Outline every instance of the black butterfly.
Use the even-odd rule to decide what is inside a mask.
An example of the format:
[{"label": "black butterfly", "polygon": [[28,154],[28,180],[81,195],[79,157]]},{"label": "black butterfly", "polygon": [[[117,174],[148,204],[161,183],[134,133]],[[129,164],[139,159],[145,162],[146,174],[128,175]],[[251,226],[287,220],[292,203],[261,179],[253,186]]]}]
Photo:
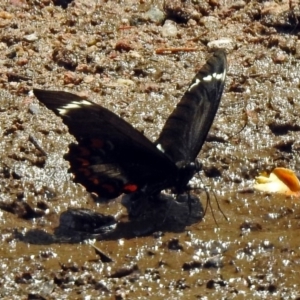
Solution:
[{"label": "black butterfly", "polygon": [[77,143],[72,143],[65,157],[70,163],[70,171],[74,174],[76,182],[80,183],[90,192],[95,193],[100,197],[109,199],[114,198],[123,193],[138,192],[150,197],[156,195],[165,189],[170,189],[177,194],[181,194],[189,190],[188,182],[201,167],[196,158],[205,140],[218,108],[223,91],[227,65],[225,51],[217,50],[197,74],[175,109],[169,117],[157,141],[153,143],[123,119],[107,109],[90,101],[84,100],[76,95],[61,91],[49,91],[34,89],[34,95],[44,104],[62,118],[64,123],[68,126],[71,134],[75,136]]}]

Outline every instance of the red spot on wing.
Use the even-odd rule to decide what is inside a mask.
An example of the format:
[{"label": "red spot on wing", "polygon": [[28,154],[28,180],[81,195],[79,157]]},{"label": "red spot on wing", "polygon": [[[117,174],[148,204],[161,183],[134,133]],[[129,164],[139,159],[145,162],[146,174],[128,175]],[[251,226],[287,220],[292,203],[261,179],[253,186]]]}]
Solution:
[{"label": "red spot on wing", "polygon": [[124,193],[131,193],[137,191],[138,187],[137,185],[131,184],[126,184],[123,188]]},{"label": "red spot on wing", "polygon": [[79,158],[75,158],[80,162],[81,166],[86,167],[84,166],[89,166],[90,164],[91,163],[87,160],[82,158],[77,157]]},{"label": "red spot on wing", "polygon": [[83,176],[88,177],[92,174],[90,170],[86,168],[79,168],[78,171],[79,172],[83,174]]},{"label": "red spot on wing", "polygon": [[91,152],[90,151],[88,148],[84,147],[82,147],[78,146],[78,148],[80,152],[80,154],[78,155],[83,156],[89,156]]},{"label": "red spot on wing", "polygon": [[114,186],[109,184],[103,184],[100,186],[108,192],[112,194],[117,192],[116,191],[116,190]]},{"label": "red spot on wing", "polygon": [[[96,185],[99,185],[100,182],[99,182],[98,178],[93,178],[89,179]],[[104,185],[100,185],[103,187],[104,187]]]},{"label": "red spot on wing", "polygon": [[103,148],[104,144],[103,140],[97,139],[91,139],[91,146],[95,148]]}]

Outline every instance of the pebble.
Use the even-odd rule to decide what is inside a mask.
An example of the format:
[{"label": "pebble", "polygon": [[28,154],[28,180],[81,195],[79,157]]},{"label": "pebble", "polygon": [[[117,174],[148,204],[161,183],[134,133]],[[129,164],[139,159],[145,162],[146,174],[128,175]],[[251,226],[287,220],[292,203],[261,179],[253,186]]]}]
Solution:
[{"label": "pebble", "polygon": [[82,81],[82,77],[75,73],[70,71],[64,73],[63,80],[65,85],[72,84],[77,85],[81,83]]},{"label": "pebble", "polygon": [[38,38],[36,34],[34,32],[33,34],[25,35],[24,38],[26,41],[31,42],[38,40]]},{"label": "pebble", "polygon": [[176,25],[176,23],[170,20],[166,20],[166,21],[162,28],[161,32],[163,37],[175,37],[177,35],[178,31]]},{"label": "pebble", "polygon": [[146,19],[147,19],[152,22],[156,24],[162,24],[163,20],[165,19],[165,15],[164,14],[161,10],[156,7],[151,7],[145,14]]},{"label": "pebble", "polygon": [[94,76],[90,75],[86,75],[88,76],[85,76],[83,80],[84,80],[85,83],[92,83],[90,82],[94,81]]},{"label": "pebble", "polygon": [[283,63],[287,61],[287,56],[285,54],[281,52],[277,52],[277,53],[273,55],[272,60],[273,58],[274,63],[278,63],[279,64]]},{"label": "pebble", "polygon": [[241,9],[245,7],[246,6],[246,2],[242,0],[241,1],[237,1],[233,2],[233,5],[232,3],[231,8],[236,9]]},{"label": "pebble", "polygon": [[3,19],[11,19],[15,16],[10,13],[5,11],[4,11],[0,11],[0,18]]},{"label": "pebble", "polygon": [[233,50],[234,48],[234,41],[232,39],[228,38],[220,38],[222,39],[215,40],[208,43],[207,45],[210,49],[223,48],[229,50]]},{"label": "pebble", "polygon": [[38,114],[40,109],[39,105],[34,103],[31,103],[28,108],[29,112],[34,115]]},{"label": "pebble", "polygon": [[118,80],[117,78],[117,83],[120,85],[128,86],[135,85],[134,81],[128,79],[124,79],[120,78]]}]

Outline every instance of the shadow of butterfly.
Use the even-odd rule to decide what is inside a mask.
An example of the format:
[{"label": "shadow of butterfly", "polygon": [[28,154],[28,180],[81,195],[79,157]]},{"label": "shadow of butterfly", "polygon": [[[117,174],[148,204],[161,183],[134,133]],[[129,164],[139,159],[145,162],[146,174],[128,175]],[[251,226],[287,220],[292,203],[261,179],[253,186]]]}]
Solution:
[{"label": "shadow of butterfly", "polygon": [[195,76],[187,90],[178,104],[167,120],[158,139],[153,143],[126,121],[107,109],[90,101],[84,100],[76,95],[61,91],[49,91],[37,89],[33,90],[35,96],[48,108],[60,116],[68,127],[70,132],[76,139],[77,143],[70,144],[69,151],[64,157],[70,162],[70,170],[74,175],[74,181],[80,183],[91,193],[96,193],[99,197],[109,199],[114,198],[123,193],[135,193],[139,198],[143,196],[149,197],[156,196],[163,190],[170,189],[177,194],[182,194],[190,190],[188,183],[193,176],[200,170],[201,166],[196,158],[206,138],[217,111],[223,91],[227,65],[225,51],[217,50]]}]

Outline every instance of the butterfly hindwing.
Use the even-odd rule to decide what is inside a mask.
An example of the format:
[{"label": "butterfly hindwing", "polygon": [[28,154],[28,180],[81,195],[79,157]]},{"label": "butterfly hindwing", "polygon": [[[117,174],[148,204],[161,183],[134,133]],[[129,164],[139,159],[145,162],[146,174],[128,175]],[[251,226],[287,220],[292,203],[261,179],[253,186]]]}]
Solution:
[{"label": "butterfly hindwing", "polygon": [[75,175],[75,181],[81,183],[90,192],[97,193],[100,197],[113,198],[124,192],[132,192],[148,184],[158,182],[162,183],[165,180],[172,180],[168,174],[176,174],[176,167],[171,160],[166,157],[160,150],[141,133],[135,129],[127,122],[112,112],[105,108],[90,101],[84,100],[78,96],[73,94],[61,91],[49,91],[34,89],[35,96],[48,108],[52,110],[63,119],[63,121],[68,127],[71,134],[75,136],[78,144],[72,143],[69,147],[69,151],[65,158],[70,162],[70,171]]},{"label": "butterfly hindwing", "polygon": [[200,150],[205,140],[216,114],[220,101],[224,86],[227,66],[226,55],[223,50],[217,50],[195,76],[192,82],[180,101],[177,106],[167,120],[159,137],[156,142],[174,162],[184,161],[189,162],[194,161]]}]

